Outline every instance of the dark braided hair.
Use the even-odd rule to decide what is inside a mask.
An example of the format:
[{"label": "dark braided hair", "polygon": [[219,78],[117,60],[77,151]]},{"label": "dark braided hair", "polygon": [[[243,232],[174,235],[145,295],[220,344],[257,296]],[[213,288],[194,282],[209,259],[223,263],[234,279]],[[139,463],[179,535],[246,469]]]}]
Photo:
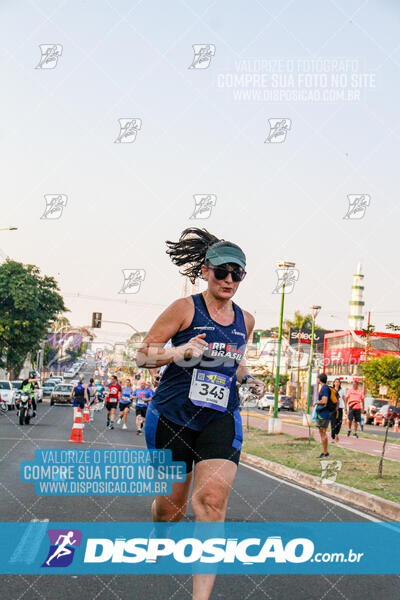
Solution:
[{"label": "dark braided hair", "polygon": [[195,228],[186,228],[182,233],[178,242],[166,241],[168,248],[166,252],[170,257],[173,263],[178,266],[188,265],[179,272],[188,277],[193,284],[201,274],[201,267],[204,263],[207,250],[216,243],[226,241],[216,237],[205,229]]}]

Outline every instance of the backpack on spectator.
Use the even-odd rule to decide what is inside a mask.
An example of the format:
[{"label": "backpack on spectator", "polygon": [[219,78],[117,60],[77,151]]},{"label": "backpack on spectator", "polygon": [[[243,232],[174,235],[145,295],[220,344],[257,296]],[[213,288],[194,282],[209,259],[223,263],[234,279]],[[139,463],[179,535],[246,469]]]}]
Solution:
[{"label": "backpack on spectator", "polygon": [[338,395],[337,390],[333,387],[329,386],[330,393],[326,406],[329,411],[329,412],[333,413],[337,412],[338,404]]}]

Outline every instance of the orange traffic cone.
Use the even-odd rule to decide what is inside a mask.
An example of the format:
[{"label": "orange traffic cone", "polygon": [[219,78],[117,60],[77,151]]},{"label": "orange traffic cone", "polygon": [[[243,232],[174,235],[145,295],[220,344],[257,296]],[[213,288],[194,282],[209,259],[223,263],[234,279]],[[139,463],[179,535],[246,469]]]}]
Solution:
[{"label": "orange traffic cone", "polygon": [[86,404],[84,408],[83,415],[83,422],[85,423],[89,423],[90,421],[90,413],[88,405]]},{"label": "orange traffic cone", "polygon": [[394,425],[393,432],[398,433],[399,433],[399,418],[397,417],[394,422]]},{"label": "orange traffic cone", "polygon": [[78,443],[82,443],[83,441],[83,426],[81,410],[82,409],[78,408],[75,413],[74,421],[70,439],[69,442]]}]

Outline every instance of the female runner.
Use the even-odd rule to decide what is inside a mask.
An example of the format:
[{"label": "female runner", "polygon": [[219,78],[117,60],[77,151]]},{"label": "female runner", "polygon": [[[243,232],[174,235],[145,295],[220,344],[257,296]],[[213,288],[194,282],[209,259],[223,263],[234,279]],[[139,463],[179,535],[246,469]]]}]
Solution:
[{"label": "female runner", "polygon": [[[264,383],[250,376],[243,357],[246,343],[254,327],[254,317],[231,300],[245,276],[246,257],[238,245],[219,239],[204,229],[190,228],[183,231],[178,242],[167,242],[168,253],[174,264],[183,268],[181,272],[193,282],[200,277],[207,281],[209,287],[202,293],[176,300],[158,317],[148,333],[136,357],[139,367],[156,368],[167,364],[148,409],[145,427],[146,442],[149,449],[171,449],[173,461],[185,461],[187,474],[186,481],[174,483],[171,496],[157,496],[152,505],[152,516],[154,522],[172,522],[181,520],[186,513],[192,476],[194,481],[191,503],[196,522],[224,522],[229,495],[237,470],[243,437],[236,382],[244,383],[248,380],[253,393],[260,397],[265,391]],[[216,575],[193,575],[193,599],[208,600]],[[172,347],[163,348],[169,339]]]}]

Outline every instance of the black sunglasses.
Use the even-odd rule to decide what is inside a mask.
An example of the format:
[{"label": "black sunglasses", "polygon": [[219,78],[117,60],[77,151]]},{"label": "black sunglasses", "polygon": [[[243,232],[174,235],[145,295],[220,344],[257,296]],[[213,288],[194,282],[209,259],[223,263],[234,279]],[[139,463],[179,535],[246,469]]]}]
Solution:
[{"label": "black sunglasses", "polygon": [[225,267],[214,267],[208,266],[214,273],[215,278],[218,280],[223,280],[227,278],[230,273],[232,277],[233,282],[239,282],[243,280],[246,275],[246,271],[242,269],[237,269],[229,270]]}]

